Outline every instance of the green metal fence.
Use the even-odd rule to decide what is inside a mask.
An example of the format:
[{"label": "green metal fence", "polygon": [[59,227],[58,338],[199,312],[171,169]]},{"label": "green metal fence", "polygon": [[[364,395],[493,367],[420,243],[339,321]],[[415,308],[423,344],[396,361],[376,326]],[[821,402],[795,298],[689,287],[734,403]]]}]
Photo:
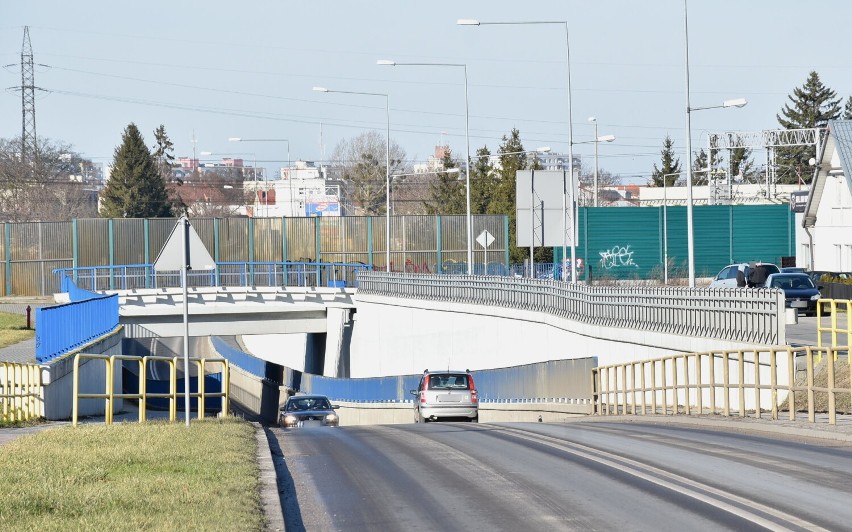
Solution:
[{"label": "green metal fence", "polygon": [[[84,219],[65,222],[5,223],[0,244],[1,295],[48,295],[59,291],[52,269],[153,263],[172,230],[175,219]],[[371,264],[384,271],[386,257],[385,216],[367,217],[255,218],[195,219],[191,222],[216,262],[338,262]],[[670,277],[685,276],[687,251],[685,207],[583,208],[579,211],[577,257],[584,259],[584,278],[661,278],[667,245]],[[696,276],[714,276],[725,264],[754,260],[781,263],[781,257],[795,255],[794,218],[787,205],[699,206],[694,207]],[[439,267],[454,272],[466,272],[466,225],[464,216],[391,216],[391,270],[439,274]],[[483,263],[508,266],[508,221],[505,215],[474,215],[472,230],[474,239],[486,229],[496,239],[485,254],[479,243],[474,243],[474,272],[483,273]],[[561,259],[561,247],[554,252],[556,265]]]},{"label": "green metal fence", "polygon": [[[577,257],[583,259],[585,277],[595,279],[605,278],[626,279],[663,278],[664,258],[668,257],[669,277],[685,277],[687,255],[686,206],[674,207],[597,207],[579,208]],[[737,262],[762,261],[781,264],[781,257],[795,256],[795,219],[787,204],[767,205],[719,205],[694,207],[695,272],[697,277],[712,277],[726,265]],[[555,264],[561,261],[561,248],[556,248],[554,254]]]},{"label": "green metal fence", "polygon": [[[176,219],[82,219],[65,222],[4,223],[0,247],[3,259],[0,268],[2,295],[49,295],[61,290],[51,271],[58,268],[144,264],[153,263],[176,223]],[[335,262],[370,264],[384,271],[386,262],[385,216],[372,217],[239,218],[193,219],[192,224],[216,262]],[[464,215],[452,216],[390,216],[391,229],[390,256],[392,271],[400,271],[438,273],[444,264],[455,265],[466,262],[466,224]],[[474,237],[486,229],[496,238],[489,248],[489,262],[508,263],[507,217],[503,215],[476,215],[471,218]]]}]

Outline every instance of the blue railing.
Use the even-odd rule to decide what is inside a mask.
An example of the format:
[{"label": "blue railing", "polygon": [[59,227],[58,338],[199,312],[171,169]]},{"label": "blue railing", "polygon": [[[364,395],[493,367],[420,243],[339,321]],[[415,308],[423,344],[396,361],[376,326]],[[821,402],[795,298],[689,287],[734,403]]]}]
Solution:
[{"label": "blue railing", "polygon": [[[370,265],[354,263],[289,262],[220,262],[211,270],[188,271],[187,284],[191,287],[213,287],[217,286],[244,287],[297,286],[318,287],[357,287],[357,271],[372,269]],[[61,286],[64,278],[74,279],[77,287],[92,291],[143,289],[148,288],[169,288],[180,287],[180,271],[156,271],[153,264],[132,264],[127,265],[63,268],[53,270]]]},{"label": "blue railing", "polygon": [[36,308],[36,360],[40,363],[45,363],[115,330],[119,325],[118,295],[100,296],[61,305]]},{"label": "blue railing", "polygon": [[212,336],[211,340],[213,347],[217,353],[227,360],[231,364],[246,372],[251,374],[261,379],[266,379],[268,374],[267,367],[268,363],[263,360],[246,353],[230,345],[217,336]]}]

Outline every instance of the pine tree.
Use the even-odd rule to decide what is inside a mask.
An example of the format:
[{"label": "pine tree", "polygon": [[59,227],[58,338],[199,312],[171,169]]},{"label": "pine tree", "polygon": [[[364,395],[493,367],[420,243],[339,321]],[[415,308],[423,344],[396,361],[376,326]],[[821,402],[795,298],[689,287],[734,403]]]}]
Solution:
[{"label": "pine tree", "polygon": [[527,159],[518,130],[513,128],[509,137],[504,135],[498,153],[510,153],[514,155],[499,155],[500,167],[495,173],[495,191],[493,199],[488,208],[488,212],[492,214],[508,214],[509,230],[510,262],[521,263],[528,257],[528,250],[516,246],[517,225],[516,216],[516,172],[527,168]]},{"label": "pine tree", "polygon": [[[464,177],[462,173],[451,173],[443,171],[437,173],[435,179],[430,181],[430,200],[424,203],[428,214],[466,214],[466,194]],[[461,167],[452,157],[452,153],[449,148],[445,148],[441,162],[443,170],[448,170]]]},{"label": "pine tree", "polygon": [[845,120],[852,120],[852,96],[849,96],[845,104],[842,117]]},{"label": "pine tree", "polygon": [[752,159],[752,149],[744,147],[730,149],[730,177],[735,180],[746,182],[751,182],[756,176],[756,172],[754,166],[754,162]]},{"label": "pine tree", "polygon": [[156,145],[153,148],[152,156],[156,159],[158,170],[166,182],[171,181],[172,175],[172,170],[174,167],[174,147],[172,142],[168,136],[162,123],[154,132]]},{"label": "pine tree", "polygon": [[[708,173],[709,175],[708,168],[713,169],[720,161],[714,153],[713,161],[708,162],[708,153],[702,148],[697,153],[693,151],[692,172],[692,184],[699,186],[705,185],[709,182]],[[670,186],[668,181],[666,186]],[[676,180],[679,176],[675,176]]]},{"label": "pine tree", "polygon": [[472,162],[470,181],[471,189],[471,210],[472,214],[484,214],[489,212],[490,205],[494,200],[496,192],[496,181],[495,170],[491,160],[491,154],[486,145],[476,151],[476,155]]},{"label": "pine tree", "polygon": [[[840,99],[834,91],[824,85],[816,72],[812,71],[804,85],[799,88],[795,88],[793,94],[788,96],[791,104],[786,104],[782,110],[776,117],[780,125],[786,129],[824,128],[829,120],[838,119],[841,115]],[[781,183],[797,183],[800,179],[808,183],[812,177],[808,162],[809,158],[814,157],[814,148],[809,146],[784,148],[776,150],[777,174]]]},{"label": "pine tree", "polygon": [[661,166],[659,169],[655,163],[650,184],[657,187],[668,186],[672,186],[678,178],[681,171],[680,159],[675,159],[673,147],[674,143],[668,134],[664,141],[661,153]]},{"label": "pine tree", "polygon": [[122,144],[115,150],[110,179],[101,194],[100,216],[106,218],[149,218],[173,216],[171,204],[168,197],[165,182],[158,170],[156,162],[147,147],[141,134],[135,124],[130,123],[122,135]]}]

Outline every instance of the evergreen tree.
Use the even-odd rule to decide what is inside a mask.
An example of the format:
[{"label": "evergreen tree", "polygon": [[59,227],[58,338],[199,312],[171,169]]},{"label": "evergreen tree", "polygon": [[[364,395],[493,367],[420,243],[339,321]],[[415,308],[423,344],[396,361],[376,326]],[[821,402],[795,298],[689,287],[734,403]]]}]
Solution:
[{"label": "evergreen tree", "polygon": [[157,162],[157,167],[164,180],[168,182],[172,180],[172,170],[174,167],[174,149],[173,144],[166,132],[162,123],[154,132],[156,145],[153,148],[153,156]]},{"label": "evergreen tree", "polygon": [[517,224],[516,215],[516,175],[517,171],[526,169],[527,163],[527,155],[523,153],[524,149],[518,130],[513,128],[509,137],[504,135],[498,153],[510,153],[514,155],[500,155],[500,165],[495,174],[495,191],[493,199],[488,208],[489,214],[508,214],[509,229],[510,263],[522,263],[528,256],[528,249],[516,247]]},{"label": "evergreen tree", "polygon": [[[423,202],[428,214],[466,214],[466,199],[465,180],[462,171],[457,173],[438,172],[435,179],[431,180],[429,185],[430,191],[430,201]],[[441,162],[443,170],[448,170],[461,167],[452,157],[452,153],[449,148],[445,148]]]},{"label": "evergreen tree", "polygon": [[845,120],[852,120],[852,96],[848,97],[844,107],[842,118]]},{"label": "evergreen tree", "polygon": [[497,192],[495,170],[490,158],[491,154],[486,145],[477,150],[475,157],[472,162],[470,181],[471,189],[471,210],[472,214],[484,214],[490,212],[490,205],[494,200]]},{"label": "evergreen tree", "polygon": [[666,186],[672,186],[678,178],[681,171],[680,160],[675,158],[673,149],[674,143],[668,134],[664,141],[661,153],[661,167],[659,168],[654,163],[654,169],[652,173],[650,185],[659,187]]},{"label": "evergreen tree", "polygon": [[[693,152],[692,169],[692,184],[698,186],[707,185],[709,179],[708,174],[708,168],[715,169],[716,166],[720,161],[715,154],[711,161],[708,162],[708,153],[702,148],[697,152]],[[674,176],[676,181],[680,176]],[[667,181],[667,186],[672,186],[668,183]]]},{"label": "evergreen tree", "polygon": [[737,181],[752,182],[756,176],[756,172],[752,158],[752,149],[744,147],[730,149],[730,169],[731,179]]},{"label": "evergreen tree", "polygon": [[156,162],[147,147],[141,134],[135,124],[130,123],[122,135],[122,143],[115,151],[110,178],[101,194],[100,216],[106,218],[149,218],[173,216],[171,204],[169,200],[164,179],[158,170]]},{"label": "evergreen tree", "polygon": [[[840,99],[834,91],[824,85],[816,72],[812,71],[804,85],[799,88],[795,88],[793,94],[788,97],[790,101],[776,117],[780,125],[786,129],[819,128],[825,127],[829,120],[838,119],[841,115]],[[776,151],[777,174],[781,183],[797,183],[800,179],[808,183],[812,177],[812,173],[807,161],[814,156],[814,148],[809,146],[783,148]]]}]

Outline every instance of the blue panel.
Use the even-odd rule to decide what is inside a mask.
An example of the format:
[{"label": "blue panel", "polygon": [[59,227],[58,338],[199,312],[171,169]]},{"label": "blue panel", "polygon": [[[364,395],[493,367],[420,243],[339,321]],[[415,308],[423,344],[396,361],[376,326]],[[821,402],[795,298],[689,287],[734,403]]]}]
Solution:
[{"label": "blue panel", "polygon": [[56,306],[36,308],[36,360],[40,363],[45,363],[114,331],[119,325],[118,295],[111,295],[84,300]]}]

